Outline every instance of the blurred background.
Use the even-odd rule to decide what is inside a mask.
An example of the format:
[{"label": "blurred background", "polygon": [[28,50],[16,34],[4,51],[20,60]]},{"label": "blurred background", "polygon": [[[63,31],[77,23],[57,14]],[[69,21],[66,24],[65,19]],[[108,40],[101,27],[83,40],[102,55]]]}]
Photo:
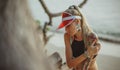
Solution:
[{"label": "blurred background", "polygon": [[[83,7],[81,9],[87,20],[87,21],[91,27],[97,34],[99,36],[102,47],[99,54],[97,61],[98,62],[98,66],[99,70],[120,70],[120,54],[119,56],[120,50],[120,8],[119,10],[120,4],[120,0],[87,0],[87,1]],[[65,59],[65,54],[64,35],[64,28],[58,31],[56,31],[56,29],[61,22],[61,16],[58,16],[52,19],[52,26],[48,26],[49,30],[47,33],[47,36],[52,35],[52,36],[47,43],[45,47],[47,50],[48,55],[50,55],[55,52],[58,51],[63,60],[63,64],[66,60]],[[78,5],[84,0],[43,0],[47,7],[50,12],[53,13],[63,12],[65,10],[71,5]],[[36,21],[39,21],[41,27],[43,28],[45,23],[45,22],[49,22],[49,18],[39,0],[29,0],[29,6],[31,10],[31,12],[33,16]]]}]

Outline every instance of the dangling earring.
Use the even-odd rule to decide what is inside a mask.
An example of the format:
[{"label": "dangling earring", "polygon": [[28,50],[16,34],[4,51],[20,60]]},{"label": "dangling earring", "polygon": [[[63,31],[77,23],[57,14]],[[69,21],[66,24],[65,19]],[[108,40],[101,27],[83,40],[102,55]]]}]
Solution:
[{"label": "dangling earring", "polygon": [[77,31],[80,31],[81,29],[81,28],[80,24],[77,24],[76,27]]}]

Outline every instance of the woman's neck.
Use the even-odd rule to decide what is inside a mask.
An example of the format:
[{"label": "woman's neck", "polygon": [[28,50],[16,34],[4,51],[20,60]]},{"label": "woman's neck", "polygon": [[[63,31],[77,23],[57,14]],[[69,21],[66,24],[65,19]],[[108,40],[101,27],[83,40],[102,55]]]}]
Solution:
[{"label": "woman's neck", "polygon": [[75,35],[74,39],[80,41],[82,40],[82,32],[80,31],[78,31]]}]

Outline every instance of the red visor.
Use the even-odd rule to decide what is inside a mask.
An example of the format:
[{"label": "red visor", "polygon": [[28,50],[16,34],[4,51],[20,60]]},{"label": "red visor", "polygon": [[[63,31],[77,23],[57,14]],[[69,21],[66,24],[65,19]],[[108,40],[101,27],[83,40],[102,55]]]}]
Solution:
[{"label": "red visor", "polygon": [[[57,29],[60,29],[68,25],[73,19],[68,19],[70,20],[62,20],[61,24],[59,25]],[[63,13],[62,14],[62,19],[66,17],[72,16],[72,15],[66,12],[65,12]]]},{"label": "red visor", "polygon": [[68,25],[73,19],[69,20],[67,20],[62,22],[58,27],[58,29],[60,29]]}]

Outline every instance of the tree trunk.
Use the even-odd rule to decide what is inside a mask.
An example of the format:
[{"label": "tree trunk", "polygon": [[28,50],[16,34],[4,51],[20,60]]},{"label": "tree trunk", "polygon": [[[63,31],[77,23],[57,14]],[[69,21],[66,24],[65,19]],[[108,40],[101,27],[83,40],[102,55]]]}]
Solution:
[{"label": "tree trunk", "polygon": [[27,0],[0,0],[0,70],[52,70],[52,66],[48,64],[51,63],[46,60],[48,60],[45,55],[43,51],[43,41],[41,40],[42,36],[42,31],[37,29],[38,27],[38,26],[33,19],[30,12],[28,7]]}]

